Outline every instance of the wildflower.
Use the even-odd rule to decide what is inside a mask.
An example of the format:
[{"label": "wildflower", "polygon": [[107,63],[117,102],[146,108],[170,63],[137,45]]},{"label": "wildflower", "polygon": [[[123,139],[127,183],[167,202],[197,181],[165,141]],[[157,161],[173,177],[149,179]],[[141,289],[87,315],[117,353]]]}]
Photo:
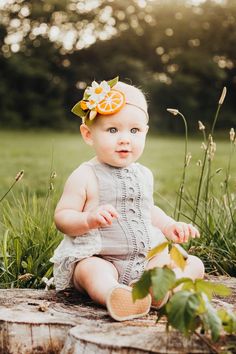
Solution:
[{"label": "wildflower", "polygon": [[177,109],[167,108],[167,111],[172,114],[176,116],[177,115],[180,113]]},{"label": "wildflower", "polygon": [[21,180],[24,174],[24,170],[22,170],[18,173],[17,174],[15,178],[15,180],[16,182]]},{"label": "wildflower", "polygon": [[51,174],[51,179],[55,179],[57,176],[56,172],[54,170]]},{"label": "wildflower", "polygon": [[186,166],[188,166],[192,157],[191,153],[188,153],[186,156]]},{"label": "wildflower", "polygon": [[213,138],[210,134],[209,137],[209,145],[207,153],[208,153],[208,157],[210,160],[214,160],[213,159],[216,149],[216,144],[213,140]]},{"label": "wildflower", "polygon": [[233,142],[234,142],[235,138],[235,133],[234,128],[231,128],[229,135],[230,135],[230,141]]},{"label": "wildflower", "polygon": [[54,286],[54,277],[51,277],[49,280],[47,277],[43,277],[41,280],[42,282],[46,284],[45,290],[48,290],[53,284]]},{"label": "wildflower", "polygon": [[198,160],[196,164],[197,166],[201,167],[202,165],[202,161],[200,160]]},{"label": "wildflower", "polygon": [[[102,100],[103,100],[106,95],[110,90],[111,89],[108,83],[105,80],[100,83],[100,84],[95,81],[92,82],[92,86],[87,88],[86,90],[86,94],[87,94],[91,97],[89,98],[97,103],[98,103]],[[89,108],[89,105],[88,108],[91,109],[93,108]]]},{"label": "wildflower", "polygon": [[49,190],[52,191],[54,190],[54,186],[53,183],[50,183]]},{"label": "wildflower", "polygon": [[227,91],[226,87],[224,87],[222,91],[221,97],[220,97],[219,101],[219,105],[222,105],[224,101]]},{"label": "wildflower", "polygon": [[201,148],[201,149],[206,150],[207,150],[207,147],[205,143],[203,142],[202,141]]},{"label": "wildflower", "polygon": [[205,127],[201,121],[198,121],[199,129],[200,130],[205,130]]}]

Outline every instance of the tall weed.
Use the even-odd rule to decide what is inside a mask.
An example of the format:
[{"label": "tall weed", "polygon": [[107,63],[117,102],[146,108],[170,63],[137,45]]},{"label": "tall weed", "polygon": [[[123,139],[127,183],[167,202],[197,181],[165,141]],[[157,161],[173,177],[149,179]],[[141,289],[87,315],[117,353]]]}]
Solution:
[{"label": "tall weed", "polygon": [[[225,171],[220,167],[213,169],[213,162],[216,152],[216,143],[214,139],[214,132],[220,110],[226,94],[226,88],[224,88],[220,98],[214,119],[210,131],[207,137],[205,126],[199,120],[199,129],[203,135],[203,141],[201,145],[202,151],[202,159],[198,161],[199,171],[199,175],[194,185],[189,186],[185,179],[190,165],[189,163],[191,154],[187,150],[187,143],[188,139],[187,130],[187,121],[183,115],[176,109],[168,109],[169,112],[176,116],[178,115],[183,119],[185,128],[185,147],[184,162],[182,176],[177,196],[174,216],[178,219],[181,217],[194,224],[198,227],[201,234],[201,238],[190,242],[189,247],[189,252],[197,255],[204,261],[207,271],[219,274],[227,274],[232,276],[236,276],[236,223],[235,219],[236,209],[236,187],[231,178],[231,168],[234,155],[236,142],[234,129],[231,127],[229,138],[229,154],[227,167]],[[220,182],[217,177],[223,176]]]}]

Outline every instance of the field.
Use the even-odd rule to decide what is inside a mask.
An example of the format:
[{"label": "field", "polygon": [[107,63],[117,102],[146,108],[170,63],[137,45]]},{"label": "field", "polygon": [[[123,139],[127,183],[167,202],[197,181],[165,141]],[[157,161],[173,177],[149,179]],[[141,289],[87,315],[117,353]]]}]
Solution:
[{"label": "field", "polygon": [[[79,165],[93,156],[92,150],[82,142],[79,134],[46,132],[0,132],[0,161],[1,165],[0,172],[0,197],[8,189],[18,171],[24,170],[24,176],[21,182],[15,187],[14,191],[15,195],[25,188],[39,196],[45,195],[47,191],[50,171],[55,171],[57,175],[55,182],[55,194],[59,197],[66,179],[73,170]],[[146,148],[140,162],[144,164],[152,170],[155,178],[155,202],[167,211],[171,212],[171,207],[174,203],[182,172],[184,155],[184,138],[153,136],[147,138]],[[200,133],[198,138],[190,139],[188,151],[191,152],[192,158],[187,169],[187,183],[189,189],[199,175],[199,167],[196,165],[198,160],[202,158],[201,139]],[[216,182],[216,187],[219,187],[218,182],[222,181],[227,165],[230,146],[228,136],[223,140],[217,143],[217,150],[212,171],[222,167],[222,170]],[[232,183],[236,186],[236,167],[235,156],[232,165]]]},{"label": "field", "polygon": [[[0,199],[13,183],[16,175],[19,171],[24,170],[24,176],[14,187],[0,205],[0,268],[2,272],[0,276],[0,287],[7,287],[11,286],[39,288],[43,286],[42,277],[52,277],[52,266],[49,260],[54,249],[61,239],[61,235],[55,228],[53,221],[53,213],[67,177],[81,163],[93,157],[93,151],[83,143],[78,133],[32,132],[18,132],[2,131],[0,135],[0,159],[1,163],[0,174]],[[231,173],[228,183],[230,193],[224,192],[230,148],[230,140],[226,133],[225,137],[217,140],[216,150],[208,178],[210,182],[207,202],[204,194],[200,200],[196,224],[200,229],[202,236],[199,242],[188,245],[194,253],[201,257],[205,263],[207,271],[232,275],[236,276],[236,270],[235,215],[236,167],[234,154],[231,163]],[[146,149],[140,161],[153,171],[155,182],[154,195],[155,203],[172,216],[183,170],[184,150],[184,138],[180,137],[160,136],[150,136],[147,140]],[[200,135],[188,141],[188,151],[193,156],[186,170],[181,219],[192,221],[193,207],[196,198],[197,184],[201,170],[197,163],[203,156],[204,152],[201,148],[202,139]],[[56,172],[56,178],[50,178],[52,172]],[[204,173],[205,183],[208,176]]]}]

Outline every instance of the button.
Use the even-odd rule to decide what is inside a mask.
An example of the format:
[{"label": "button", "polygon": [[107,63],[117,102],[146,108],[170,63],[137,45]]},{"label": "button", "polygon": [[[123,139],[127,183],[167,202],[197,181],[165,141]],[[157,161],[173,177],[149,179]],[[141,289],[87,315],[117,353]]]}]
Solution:
[{"label": "button", "polygon": [[139,246],[141,247],[139,248],[143,248],[141,249],[145,248],[145,243],[142,241],[141,241]]},{"label": "button", "polygon": [[133,279],[136,279],[139,275],[139,271],[137,270],[135,270],[131,275],[132,280]]}]

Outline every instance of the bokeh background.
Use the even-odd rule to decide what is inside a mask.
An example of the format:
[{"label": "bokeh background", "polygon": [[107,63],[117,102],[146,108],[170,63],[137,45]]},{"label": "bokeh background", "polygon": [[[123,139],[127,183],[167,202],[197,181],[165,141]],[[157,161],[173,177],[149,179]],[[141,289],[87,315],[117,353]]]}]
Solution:
[{"label": "bokeh background", "polygon": [[194,0],[118,0],[0,0],[0,127],[13,129],[44,128],[78,130],[78,122],[69,109],[81,98],[83,90],[93,80],[111,79],[119,74],[121,80],[141,87],[148,97],[152,131],[178,133],[183,131],[182,126],[165,111],[167,107],[177,108],[187,116],[190,131],[196,132],[198,119],[209,125],[223,86],[227,86],[228,92],[224,108],[224,117],[217,122],[216,130],[228,129],[235,123],[236,101],[236,0],[206,1]]}]

